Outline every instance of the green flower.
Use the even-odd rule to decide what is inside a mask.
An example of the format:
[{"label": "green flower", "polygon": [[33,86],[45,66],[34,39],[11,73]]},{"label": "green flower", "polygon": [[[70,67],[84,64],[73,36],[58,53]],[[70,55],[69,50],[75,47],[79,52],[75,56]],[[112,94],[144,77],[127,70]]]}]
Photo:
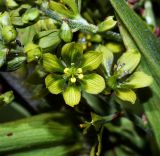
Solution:
[{"label": "green flower", "polygon": [[94,51],[89,51],[84,54],[83,53],[83,48],[81,44],[72,42],[64,45],[61,52],[61,59],[57,58],[57,56],[52,54],[48,53],[43,54],[43,66],[46,71],[50,73],[46,78],[45,81],[46,86],[51,93],[53,94],[57,94],[62,93],[64,99],[66,103],[67,104],[71,106],[77,105],[80,101],[81,97],[81,91],[85,91],[88,93],[93,94],[97,94],[103,91],[105,87],[105,82],[103,78],[99,75],[93,72],[92,71],[96,69],[101,64],[102,58],[102,53]]},{"label": "green flower", "polygon": [[104,53],[103,54],[102,68],[104,72],[107,86],[105,91],[107,92],[105,93],[109,93],[109,91],[113,90],[115,95],[121,100],[130,102],[133,104],[135,103],[136,99],[136,95],[134,91],[134,89],[146,87],[150,85],[151,85],[152,81],[153,81],[152,77],[148,75],[141,71],[138,71],[134,72],[140,61],[141,56],[139,52],[133,49],[133,50],[126,51],[126,52],[122,54],[122,56],[118,59],[117,64],[113,66],[114,57],[112,52],[107,48],[104,46],[100,46],[96,49],[99,51]]}]

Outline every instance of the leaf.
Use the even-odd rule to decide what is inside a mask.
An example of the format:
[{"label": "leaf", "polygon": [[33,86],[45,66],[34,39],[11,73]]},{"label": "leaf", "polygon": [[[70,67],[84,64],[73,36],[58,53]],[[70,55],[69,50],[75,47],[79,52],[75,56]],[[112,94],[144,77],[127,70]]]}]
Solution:
[{"label": "leaf", "polygon": [[61,53],[63,61],[68,65],[71,66],[71,63],[75,63],[76,67],[77,66],[81,64],[81,62],[83,52],[83,48],[81,44],[80,43],[70,42],[72,43],[68,43],[63,46],[62,49]]},{"label": "leaf", "polygon": [[116,53],[122,52],[124,48],[122,44],[115,42],[109,42],[105,45],[107,49],[108,48],[111,52]]},{"label": "leaf", "polygon": [[[148,75],[143,72],[137,71],[138,72],[134,72],[124,83],[124,86],[132,88],[141,88],[146,87],[151,85],[153,81],[152,77]],[[123,84],[122,85],[123,87]]]},{"label": "leaf", "polygon": [[135,95],[134,91],[130,90],[121,90],[119,89],[115,91],[115,95],[119,98],[124,101],[127,101],[133,104],[135,103],[136,99],[136,93]]},{"label": "leaf", "polygon": [[158,147],[160,147],[160,128],[159,124],[160,112],[159,102],[160,100],[159,96],[160,88],[160,75],[159,71],[160,67],[160,61],[159,63],[160,57],[159,53],[160,49],[160,45],[159,42],[149,29],[147,25],[128,7],[124,1],[125,0],[111,0],[111,2],[117,13],[121,23],[121,33],[123,36],[124,41],[127,46],[127,48],[131,47],[133,48],[137,47],[143,55],[142,54],[141,65],[142,69],[148,74],[152,76],[154,79],[153,83],[151,87],[152,94],[150,97],[146,97],[148,100],[144,102],[142,100],[145,111],[145,112],[154,132],[156,140],[158,144]]},{"label": "leaf", "polygon": [[103,55],[101,52],[91,51],[87,52],[83,55],[83,57],[81,68],[84,70],[88,70],[91,71],[97,69],[99,65],[100,65],[102,61]]},{"label": "leaf", "polygon": [[104,77],[99,76],[101,75],[95,74],[87,74],[89,75],[85,75],[81,84],[82,85],[82,89],[86,92],[92,94],[97,94],[103,91],[105,87],[105,82],[103,78]]},{"label": "leaf", "polygon": [[81,97],[81,93],[79,88],[75,86],[68,86],[64,92],[63,93],[63,97],[65,101],[66,104],[72,107],[73,107],[78,104],[79,104]]},{"label": "leaf", "polygon": [[60,76],[54,74],[50,74],[45,78],[45,82],[46,86],[51,93],[53,94],[57,94],[61,93],[63,89],[65,84],[65,80]]},{"label": "leaf", "polygon": [[1,155],[5,155],[4,153],[18,150],[23,149],[32,149],[36,148],[40,146],[42,147],[47,146],[52,144],[52,147],[61,144],[68,144],[72,142],[75,138],[75,131],[72,130],[73,128],[71,124],[67,115],[60,113],[47,113],[45,114],[37,115],[33,117],[31,117],[16,121],[3,124],[0,125],[0,130],[1,128],[0,135],[0,139],[3,143],[4,144],[0,144],[0,153]]},{"label": "leaf", "polygon": [[43,56],[42,66],[43,64],[43,66],[46,71],[51,73],[54,72],[63,72],[64,68],[62,64],[58,58],[56,57],[58,56],[49,53],[45,53]]}]

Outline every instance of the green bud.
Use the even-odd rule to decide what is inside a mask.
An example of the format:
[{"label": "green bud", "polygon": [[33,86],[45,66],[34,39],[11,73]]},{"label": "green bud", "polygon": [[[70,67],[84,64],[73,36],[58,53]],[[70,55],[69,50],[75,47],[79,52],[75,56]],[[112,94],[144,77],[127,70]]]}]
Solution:
[{"label": "green bud", "polygon": [[32,8],[28,9],[23,15],[22,18],[22,22],[26,24],[31,23],[29,22],[33,22],[37,20],[39,16],[39,10],[36,8]]},{"label": "green bud", "polygon": [[60,35],[61,39],[65,42],[71,42],[72,40],[73,34],[71,29],[67,23],[65,22],[64,21],[61,27]]},{"label": "green bud", "polygon": [[6,6],[11,9],[13,9],[19,6],[18,5],[16,2],[17,1],[11,0],[6,0]]},{"label": "green bud", "polygon": [[93,35],[93,37],[91,39],[92,42],[98,42],[96,43],[102,42],[102,38],[101,35],[97,34]]},{"label": "green bud", "polygon": [[6,26],[11,25],[10,17],[8,12],[5,11],[3,14],[0,14],[0,23],[2,26]]},{"label": "green bud", "polygon": [[4,50],[0,50],[0,66],[1,68],[4,64],[6,60],[6,56],[7,52]]},{"label": "green bud", "polygon": [[14,98],[14,96],[12,91],[9,91],[1,95],[0,96],[0,105],[1,107],[12,102]]},{"label": "green bud", "polygon": [[10,42],[15,40],[17,36],[17,33],[14,27],[12,26],[6,26],[2,28],[2,36],[5,42],[10,43]]},{"label": "green bud", "polygon": [[42,53],[39,46],[33,43],[28,43],[24,48],[24,52],[27,53],[27,62],[30,62],[38,60],[42,55]]},{"label": "green bud", "polygon": [[110,42],[106,44],[106,47],[114,53],[118,53],[123,51],[123,49],[124,49],[122,44],[114,42]]},{"label": "green bud", "polygon": [[15,58],[7,62],[7,71],[14,71],[21,67],[24,63],[26,61],[26,57],[22,56],[18,56],[20,57],[15,57]]},{"label": "green bud", "polygon": [[118,22],[113,20],[113,16],[109,16],[106,20],[102,22],[98,25],[99,31],[99,32],[103,32],[111,29],[117,24],[117,23]]},{"label": "green bud", "polygon": [[56,48],[59,44],[61,41],[60,37],[59,36],[59,30],[50,30],[48,31],[43,31],[39,33],[38,34],[39,41],[38,43],[41,48],[45,51],[47,51],[51,49],[52,50]]}]

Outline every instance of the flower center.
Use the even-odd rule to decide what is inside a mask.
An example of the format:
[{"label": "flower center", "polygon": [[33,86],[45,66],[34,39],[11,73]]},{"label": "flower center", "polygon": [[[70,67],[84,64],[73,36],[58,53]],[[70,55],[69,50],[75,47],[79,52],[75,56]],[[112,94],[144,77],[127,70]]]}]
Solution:
[{"label": "flower center", "polygon": [[71,66],[73,67],[68,68],[67,66],[64,70],[65,78],[66,76],[68,80],[69,79],[70,82],[73,83],[77,82],[77,78],[78,80],[82,80],[83,78],[84,77],[82,68],[78,68]]}]

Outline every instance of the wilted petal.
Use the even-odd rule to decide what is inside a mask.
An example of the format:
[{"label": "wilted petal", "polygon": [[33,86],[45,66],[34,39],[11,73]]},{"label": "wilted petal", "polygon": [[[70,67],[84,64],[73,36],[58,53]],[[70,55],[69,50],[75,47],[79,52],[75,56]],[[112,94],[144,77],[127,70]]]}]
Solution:
[{"label": "wilted petal", "polygon": [[46,77],[45,82],[46,86],[51,93],[53,94],[57,94],[61,93],[63,89],[65,84],[65,80],[63,79],[61,79],[63,78],[59,76],[54,74],[50,74]]},{"label": "wilted petal", "polygon": [[83,79],[82,86],[83,90],[87,92],[88,93],[93,94],[97,94],[103,91],[105,87],[105,82],[103,78],[104,77],[99,76],[101,75],[95,74],[88,74],[90,75],[85,75]]},{"label": "wilted petal", "polygon": [[138,65],[140,61],[141,56],[139,52],[135,50],[131,50],[129,51],[128,51],[124,53],[123,54],[119,59],[117,63],[117,72],[120,77],[122,77],[128,74],[131,74],[135,69]]},{"label": "wilted petal", "polygon": [[134,104],[136,100],[136,95],[134,91],[130,90],[117,90],[116,92],[115,90],[115,95],[119,98],[124,101],[130,102],[130,103]]},{"label": "wilted petal", "polygon": [[134,88],[141,88],[146,87],[151,85],[153,81],[153,78],[152,77],[148,75],[143,72],[138,71],[138,72],[133,73],[124,83],[123,85],[122,83],[122,88],[123,86],[127,88],[127,87]]},{"label": "wilted petal", "polygon": [[63,66],[61,62],[57,57],[58,56],[49,53],[45,53],[43,56],[43,65],[44,69],[48,72],[63,72],[64,67]]},{"label": "wilted petal", "polygon": [[63,97],[65,101],[66,104],[72,107],[73,107],[78,104],[79,104],[81,97],[81,93],[79,88],[75,86],[68,86],[64,92],[63,93]]},{"label": "wilted petal", "polygon": [[98,67],[101,63],[102,62],[103,54],[100,52],[92,51],[90,51],[88,52],[83,55],[83,59],[81,67],[83,70],[90,70],[91,71],[97,68],[98,68]]}]

